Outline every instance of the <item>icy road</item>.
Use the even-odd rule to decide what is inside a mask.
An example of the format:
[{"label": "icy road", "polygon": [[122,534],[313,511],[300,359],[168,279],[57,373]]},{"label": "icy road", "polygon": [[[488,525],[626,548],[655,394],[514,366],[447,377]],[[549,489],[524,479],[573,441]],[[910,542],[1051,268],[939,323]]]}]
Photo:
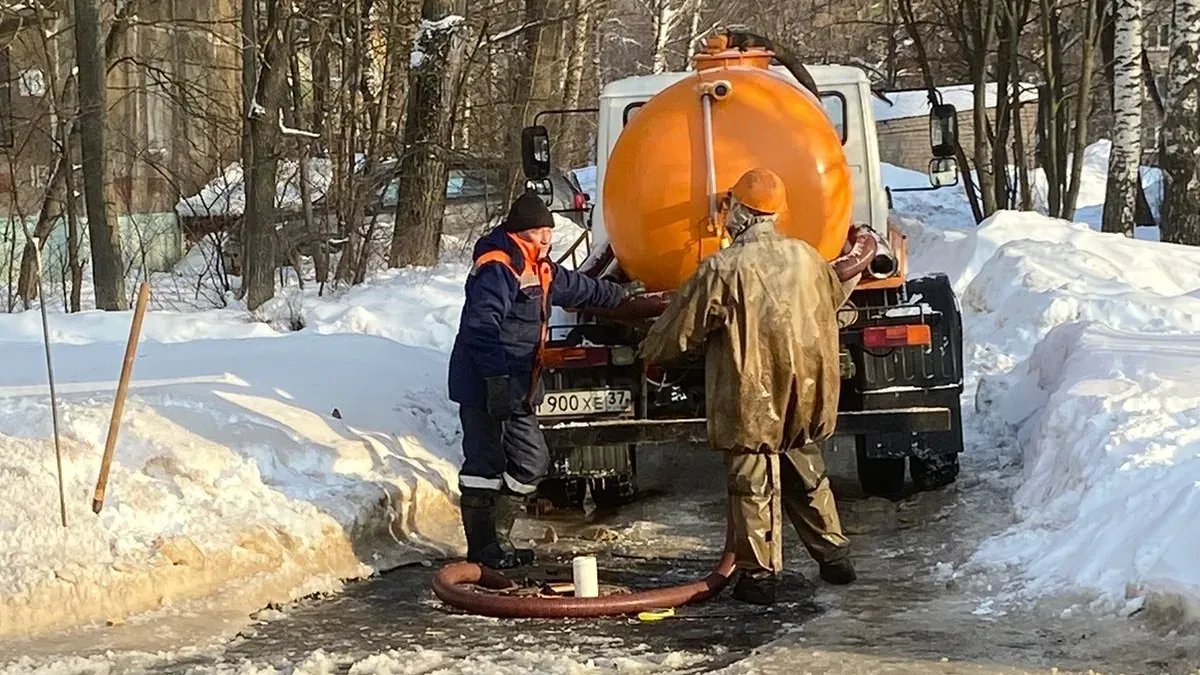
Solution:
[{"label": "icy road", "polygon": [[[852,480],[837,481],[843,516],[855,544],[861,581],[845,589],[811,584],[815,568],[788,529],[786,590],[779,606],[767,611],[722,598],[704,605],[681,609],[676,618],[645,624],[623,619],[591,621],[503,621],[467,616],[446,609],[428,591],[433,568],[413,565],[347,588],[343,593],[259,613],[255,624],[224,644],[154,653],[162,627],[146,623],[108,628],[110,641],[92,645],[100,650],[122,631],[127,646],[143,639],[145,651],[89,652],[85,632],[51,644],[41,642],[20,646],[30,657],[4,673],[129,673],[350,674],[682,672],[767,673],[1048,673],[1193,673],[1200,665],[1196,639],[1151,626],[1138,612],[1127,617],[1097,614],[1067,598],[1035,604],[1004,600],[999,590],[1004,582],[984,572],[958,572],[978,542],[1010,522],[1005,499],[968,464],[959,485],[943,492],[922,494],[899,504],[861,497]],[[546,517],[521,521],[519,534],[542,541],[542,553],[596,552],[608,582],[648,585],[704,574],[715,555],[722,528],[723,495],[719,457],[704,450],[675,449],[645,453],[644,499],[616,513]],[[840,450],[830,453],[835,476],[853,476],[853,459]],[[66,644],[74,656],[64,659],[47,658]]]}]

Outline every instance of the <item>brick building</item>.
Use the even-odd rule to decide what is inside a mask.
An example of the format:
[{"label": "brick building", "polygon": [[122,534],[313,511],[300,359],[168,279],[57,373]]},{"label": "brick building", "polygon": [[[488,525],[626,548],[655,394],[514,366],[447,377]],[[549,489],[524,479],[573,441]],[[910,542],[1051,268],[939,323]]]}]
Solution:
[{"label": "brick building", "polygon": [[[123,55],[109,73],[107,86],[107,196],[125,238],[125,257],[156,269],[172,264],[181,253],[181,241],[173,207],[181,195],[192,194],[239,152],[240,58],[237,49],[237,9],[232,0],[162,0],[140,6],[136,21],[125,34]],[[72,109],[57,100],[75,64],[73,26],[63,10],[71,4],[66,0],[37,13],[26,4],[0,0],[0,165],[0,239],[5,245],[0,255],[0,279],[6,279],[10,247],[21,250],[23,223],[32,228],[40,209],[61,141],[58,111]],[[65,227],[56,227],[49,241],[48,263],[53,265],[65,242]],[[76,148],[75,192],[82,194],[82,173]],[[112,17],[105,17],[102,31],[107,32]],[[85,210],[81,196],[77,202],[81,217]]]},{"label": "brick building", "polygon": [[[927,171],[930,160],[929,107],[927,90],[912,90],[883,92],[885,99],[873,98],[873,110],[876,122],[881,161],[897,166],[921,172]],[[957,108],[960,144],[970,154],[974,141],[974,88],[970,84],[943,87],[939,88],[943,102],[952,104]],[[1023,92],[1020,109],[1025,151],[1031,158],[1036,145],[1037,99],[1036,89],[1030,88]],[[986,93],[989,119],[995,121],[996,84],[988,84]]]}]

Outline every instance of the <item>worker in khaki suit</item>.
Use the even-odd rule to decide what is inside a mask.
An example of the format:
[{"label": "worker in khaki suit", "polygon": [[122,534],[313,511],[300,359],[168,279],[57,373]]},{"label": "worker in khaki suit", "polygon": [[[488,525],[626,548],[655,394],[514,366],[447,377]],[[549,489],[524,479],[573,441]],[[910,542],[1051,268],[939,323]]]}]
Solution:
[{"label": "worker in khaki suit", "polygon": [[733,595],[740,600],[764,605],[773,604],[782,563],[781,541],[773,541],[772,532],[781,532],[780,502],[827,582],[846,585],[856,579],[819,445],[834,432],[840,388],[839,329],[835,314],[854,286],[840,282],[830,264],[810,244],[781,236],[774,228],[778,215],[786,206],[784,185],[778,175],[764,168],[748,171],[729,192],[725,223],[732,244],[705,260],[650,330],[640,349],[649,362],[666,363],[703,346],[706,360],[707,429],[710,446],[725,453],[731,518],[739,577]]}]

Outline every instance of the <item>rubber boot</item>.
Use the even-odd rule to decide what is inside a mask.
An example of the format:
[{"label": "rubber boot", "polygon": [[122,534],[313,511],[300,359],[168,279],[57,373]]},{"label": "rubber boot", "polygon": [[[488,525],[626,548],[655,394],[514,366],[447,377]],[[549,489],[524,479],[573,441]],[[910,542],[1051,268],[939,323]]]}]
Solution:
[{"label": "rubber boot", "polygon": [[751,573],[743,572],[733,590],[733,597],[740,601],[763,606],[769,606],[775,604],[779,577],[769,572]]},{"label": "rubber boot", "polygon": [[824,563],[819,565],[819,573],[821,578],[829,583],[837,585],[846,585],[854,582],[857,578],[856,572],[852,563],[848,557]]},{"label": "rubber boot", "polygon": [[511,533],[518,515],[524,510],[524,500],[521,496],[507,492],[501,492],[496,498],[496,522],[495,526],[496,540],[500,548],[505,552],[514,556],[520,566],[532,565],[535,559],[535,554],[532,549],[515,547],[511,539]]},{"label": "rubber boot", "polygon": [[494,491],[463,488],[460,502],[464,532],[468,544],[467,560],[493,569],[510,569],[521,566],[521,562],[515,553],[506,551],[500,545],[496,537],[497,532],[496,501],[498,493]]}]

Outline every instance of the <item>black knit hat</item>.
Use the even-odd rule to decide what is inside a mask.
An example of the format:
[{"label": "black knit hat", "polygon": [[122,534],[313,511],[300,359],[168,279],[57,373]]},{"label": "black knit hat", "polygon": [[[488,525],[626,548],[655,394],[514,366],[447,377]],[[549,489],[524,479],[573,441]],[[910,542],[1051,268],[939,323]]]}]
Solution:
[{"label": "black knit hat", "polygon": [[506,232],[513,233],[545,227],[553,228],[555,223],[552,214],[540,198],[530,190],[520,196],[512,205],[504,222],[503,227]]}]

